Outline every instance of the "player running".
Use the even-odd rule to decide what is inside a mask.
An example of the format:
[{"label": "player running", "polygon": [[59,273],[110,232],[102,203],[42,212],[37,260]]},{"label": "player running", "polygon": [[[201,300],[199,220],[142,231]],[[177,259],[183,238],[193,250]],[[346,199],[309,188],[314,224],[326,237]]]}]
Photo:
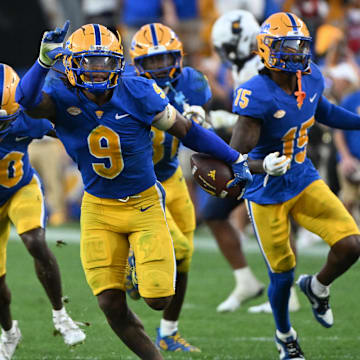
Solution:
[{"label": "player running", "polygon": [[[178,159],[179,139],[167,133],[152,126],[153,158],[156,177],[162,184],[166,192],[166,217],[174,244],[177,267],[175,294],[170,304],[164,311],[157,333],[156,344],[160,349],[170,351],[187,351],[191,352],[200,351],[197,347],[191,345],[181,337],[178,331],[178,321],[185,296],[190,265],[194,248],[193,241],[195,227],[196,223],[194,207],[187,188]],[[205,112],[202,107],[211,97],[211,91],[207,81],[201,73],[190,67],[183,67],[183,45],[173,30],[166,26],[159,23],[153,23],[144,26],[134,35],[130,51],[130,55],[138,75],[155,80],[158,86],[162,88],[168,98],[171,105],[187,117],[191,117],[201,124],[205,123]]]},{"label": "player running", "polygon": [[240,86],[236,91],[233,109],[239,116],[232,135],[231,144],[236,149],[249,153],[249,159],[262,160],[268,152],[276,152],[287,157],[288,170],[283,176],[272,176],[272,163],[266,160],[254,176],[254,182],[246,189],[245,196],[253,227],[267,266],[270,279],[268,294],[276,326],[275,342],[279,352],[280,360],[297,359],[305,358],[298,341],[298,337],[290,322],[288,306],[291,286],[293,282],[296,259],[290,244],[290,216],[300,225],[321,237],[330,247],[328,257],[323,268],[315,275],[301,275],[298,281],[301,290],[311,302],[313,314],[318,322],[325,327],[331,327],[334,322],[329,300],[330,284],[352,266],[357,260],[360,254],[360,243],[359,230],[354,220],[337,197],[331,191],[322,179],[310,160],[306,155],[309,129],[316,120],[328,126],[344,129],[360,129],[360,117],[328,102],[323,95],[324,79],[319,69],[310,59],[311,38],[304,22],[293,13],[276,13],[268,18],[262,25],[257,40],[258,47],[257,52],[266,66],[259,74]]},{"label": "player running", "polygon": [[[122,76],[124,61],[120,35],[116,36],[104,26],[93,24],[84,25],[70,36],[64,49],[62,45],[69,26],[68,21],[64,27],[45,33],[41,45],[39,59],[21,80],[17,93],[17,99],[33,117],[46,117],[54,123],[58,135],[72,159],[77,163],[82,176],[85,188],[81,212],[81,259],[87,281],[93,292],[112,329],[127,346],[142,359],[163,359],[159,351],[145,332],[142,324],[135,314],[128,308],[125,293],[125,277],[129,245],[133,248],[136,261],[139,292],[149,306],[156,310],[164,310],[170,303],[174,294],[176,267],[172,239],[167,227],[163,204],[164,192],[155,175],[152,157],[151,126],[164,130],[180,138],[185,145],[197,151],[205,152],[232,165],[235,174],[234,185],[243,180],[251,182],[251,175],[243,156],[231,148],[218,137],[195,123],[181,116],[169,102],[165,94],[154,81],[135,76],[129,77]],[[46,75],[57,57],[63,56],[66,77],[54,79],[42,89]]]},{"label": "player running", "polygon": [[10,308],[11,300],[11,294],[6,282],[6,251],[11,222],[15,227],[17,232],[34,260],[36,273],[52,305],[53,322],[56,330],[60,332],[66,345],[74,345],[85,340],[85,334],[74,322],[67,313],[62,302],[62,292],[59,268],[55,257],[47,245],[45,238],[46,215],[42,185],[39,177],[30,164],[28,153],[28,146],[33,139],[40,138],[54,130],[49,120],[33,120],[23,113],[15,99],[15,93],[19,80],[18,76],[12,68],[5,64],[0,64],[0,216],[0,323],[2,330],[0,341],[0,360],[10,360],[21,338],[21,332],[17,320],[12,319]]}]

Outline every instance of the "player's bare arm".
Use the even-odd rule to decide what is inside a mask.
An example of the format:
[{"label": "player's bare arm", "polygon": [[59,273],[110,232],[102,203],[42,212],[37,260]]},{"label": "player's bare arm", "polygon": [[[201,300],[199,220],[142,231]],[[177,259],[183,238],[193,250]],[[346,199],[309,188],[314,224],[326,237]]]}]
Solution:
[{"label": "player's bare arm", "polygon": [[[230,142],[230,146],[235,149],[242,153],[247,153],[251,151],[256,145],[260,136],[261,126],[261,120],[249,117],[239,116],[232,133],[232,137]],[[264,173],[263,160],[253,160],[250,158],[248,158],[248,162],[250,170],[254,173]]]}]

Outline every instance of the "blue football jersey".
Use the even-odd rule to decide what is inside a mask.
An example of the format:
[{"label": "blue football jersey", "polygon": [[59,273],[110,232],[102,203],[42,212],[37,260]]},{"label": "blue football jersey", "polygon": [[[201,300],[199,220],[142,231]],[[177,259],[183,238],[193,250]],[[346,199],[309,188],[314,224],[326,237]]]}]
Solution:
[{"label": "blue football jersey", "polygon": [[[190,105],[197,105],[201,106],[207,103],[211,97],[211,91],[207,80],[203,74],[190,67],[185,67],[182,72],[174,87],[174,90],[171,89],[167,92],[167,96],[171,104],[181,113],[184,111],[183,106],[184,102]],[[173,175],[179,165],[177,154],[178,154],[179,140],[166,132],[154,128],[152,129],[153,139],[153,160],[155,167],[155,172],[159,181],[164,181]]]},{"label": "blue football jersey", "polygon": [[54,128],[48,120],[42,119],[32,119],[21,111],[18,117],[11,125],[10,131],[3,137],[0,137],[0,205],[3,205],[14,194],[22,187],[28,184],[34,175],[34,171],[30,163],[28,153],[28,146],[34,138],[41,138]]},{"label": "blue football jersey", "polygon": [[[360,130],[343,130],[346,142],[350,152],[356,158],[360,159]],[[356,91],[343,99],[341,106],[350,111],[360,115],[360,91]]]},{"label": "blue football jersey", "polygon": [[120,77],[118,86],[114,89],[112,97],[109,102],[101,106],[91,101],[80,91],[74,88],[67,88],[61,79],[57,78],[49,80],[43,90],[50,95],[56,105],[56,113],[55,126],[57,134],[71,158],[76,162],[81,173],[85,189],[89,193],[100,198],[121,198],[139,193],[154,185],[156,179],[152,161],[151,124],[155,115],[164,110],[169,100],[154,81],[135,76]]},{"label": "blue football jersey", "polygon": [[[264,159],[267,154],[277,151],[291,159],[290,167],[285,175],[276,177],[272,176],[267,177],[266,174],[253,174],[254,181],[247,189],[244,197],[259,204],[274,204],[286,201],[297,195],[311,183],[321,177],[306,154],[308,139],[308,132],[315,120],[314,116],[318,102],[322,95],[324,88],[324,79],[318,67],[312,63],[310,74],[302,76],[302,89],[307,93],[302,106],[298,105],[295,94],[289,95],[283,90],[267,75],[258,75],[240,86],[235,92],[233,107],[233,112],[241,115],[260,119],[262,123],[260,138],[255,148],[248,154],[251,159]],[[268,178],[267,182],[264,177]]]}]

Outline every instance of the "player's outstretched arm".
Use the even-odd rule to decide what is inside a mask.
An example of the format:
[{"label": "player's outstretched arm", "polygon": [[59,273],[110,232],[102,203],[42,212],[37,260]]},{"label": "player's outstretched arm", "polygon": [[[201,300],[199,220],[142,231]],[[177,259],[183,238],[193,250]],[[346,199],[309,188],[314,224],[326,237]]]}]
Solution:
[{"label": "player's outstretched arm", "polygon": [[63,28],[57,28],[53,31],[45,32],[41,42],[39,57],[35,63],[23,77],[18,85],[16,95],[16,101],[22,105],[30,116],[37,118],[45,117],[51,120],[55,119],[55,107],[50,97],[40,91],[44,85],[46,75],[56,60],[58,58],[64,54],[63,43],[69,27],[69,21],[66,21]]},{"label": "player's outstretched arm", "polygon": [[179,113],[169,104],[166,109],[155,117],[153,125],[158,128],[166,131],[180,139],[184,145],[195,151],[206,153],[229,164],[232,166],[235,178],[229,186],[236,186],[240,181],[252,182],[252,176],[248,168],[247,162],[245,157],[237,151],[233,149],[228,145],[218,136],[214,133],[200,126],[199,124],[184,117]]},{"label": "player's outstretched arm", "polygon": [[339,106],[330,103],[323,95],[318,104],[315,116],[316,121],[324,124],[330,127],[346,130],[360,130],[360,116],[345,109]]}]

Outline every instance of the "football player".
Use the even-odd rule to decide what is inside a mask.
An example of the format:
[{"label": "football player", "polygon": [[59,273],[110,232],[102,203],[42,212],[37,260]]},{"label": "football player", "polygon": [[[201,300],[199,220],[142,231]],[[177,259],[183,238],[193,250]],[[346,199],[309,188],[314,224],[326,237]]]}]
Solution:
[{"label": "football player", "polygon": [[[142,359],[163,359],[159,351],[145,332],[142,323],[127,306],[125,288],[125,277],[129,246],[134,250],[139,292],[149,306],[157,310],[164,310],[170,302],[174,293],[176,267],[172,239],[168,230],[163,206],[164,192],[160,184],[156,180],[152,158],[151,125],[179,137],[185,145],[197,151],[206,152],[232,165],[235,177],[228,186],[233,186],[242,181],[251,182],[251,175],[244,157],[230,147],[214,134],[180,115],[169,102],[165,94],[155,81],[136,76],[122,76],[124,65],[123,51],[120,38],[103,26],[96,24],[83,25],[69,37],[63,49],[63,44],[69,25],[67,21],[64,27],[45,33],[41,45],[39,58],[21,80],[17,90],[17,99],[33,117],[50,119],[55,125],[56,130],[68,153],[77,164],[82,176],[85,188],[81,212],[81,260],[88,283],[113,330],[128,347]],[[58,57],[63,57],[66,77],[53,79],[42,89],[46,75]]]},{"label": "football player", "polygon": [[[244,206],[243,200],[222,199],[209,197],[203,216],[217,241],[222,252],[232,268],[236,284],[235,288],[225,301],[216,308],[218,312],[235,311],[243,302],[262,294],[264,287],[256,278],[249,267],[241,247],[241,240],[238,232],[233,226],[229,219],[230,213],[239,205]],[[234,89],[254,76],[264,67],[260,57],[255,52],[257,45],[256,36],[261,28],[252,13],[240,9],[227,12],[217,19],[212,28],[212,42],[215,49],[224,63],[231,65]],[[221,110],[221,114],[217,111],[210,112],[215,124],[220,114],[220,120],[224,125],[224,117],[229,119],[232,129],[237,117]],[[266,312],[271,313],[271,303],[267,302],[262,304],[250,307],[248,311],[252,313]],[[294,286],[291,291],[289,305],[290,311],[297,311],[300,306]],[[271,155],[275,161],[281,162],[280,156]]]},{"label": "football player", "polygon": [[231,144],[234,148],[246,152],[250,151],[248,158],[262,160],[269,151],[283,154],[289,162],[287,172],[281,176],[273,176],[271,159],[265,160],[256,172],[253,183],[246,189],[245,196],[253,227],[267,266],[270,279],[268,294],[276,326],[275,340],[281,360],[305,358],[298,341],[298,335],[291,325],[289,317],[288,304],[291,286],[293,282],[296,261],[289,239],[290,216],[301,226],[319,235],[330,247],[328,257],[322,269],[315,275],[301,275],[297,283],[310,302],[315,319],[323,326],[327,328],[332,326],[334,321],[329,301],[329,285],[356,262],[360,254],[360,243],[359,230],[354,220],[341,202],[330,190],[306,155],[309,128],[314,124],[315,119],[328,126],[344,129],[360,129],[360,117],[342,108],[332,104],[322,95],[324,88],[324,79],[319,69],[310,59],[311,38],[304,22],[293,13],[275,13],[263,22],[257,39],[257,51],[266,66],[259,74],[237,88],[232,110],[239,115],[232,135]]},{"label": "football player", "polygon": [[[169,134],[152,126],[153,158],[156,177],[162,184],[166,193],[166,217],[174,244],[177,267],[175,294],[171,302],[164,312],[157,332],[156,345],[161,349],[169,351],[199,351],[199,349],[191,345],[180,336],[178,330],[178,321],[185,295],[189,270],[193,251],[193,239],[195,227],[195,211],[179,163],[178,157],[179,139]],[[205,124],[205,112],[202,107],[211,97],[211,91],[204,75],[190,67],[183,67],[183,45],[173,30],[159,23],[153,23],[144,26],[134,35],[130,51],[132,61],[138,75],[155,80],[158,86],[162,88],[171,103],[178,111],[186,116],[194,117],[196,121]]]},{"label": "football player", "polygon": [[51,123],[47,120],[34,121],[24,114],[15,100],[15,93],[19,80],[18,75],[10,66],[0,63],[0,216],[0,323],[2,330],[0,341],[0,360],[10,360],[21,338],[21,334],[17,320],[13,320],[10,312],[11,294],[6,282],[6,251],[10,230],[10,224],[13,223],[17,232],[34,260],[36,273],[53,307],[52,311],[54,326],[62,335],[66,344],[71,346],[85,340],[85,334],[68,315],[62,303],[62,292],[59,268],[54,256],[48,247],[45,240],[45,215],[44,198],[40,180],[30,164],[27,148],[33,138],[39,138],[53,131]]}]

